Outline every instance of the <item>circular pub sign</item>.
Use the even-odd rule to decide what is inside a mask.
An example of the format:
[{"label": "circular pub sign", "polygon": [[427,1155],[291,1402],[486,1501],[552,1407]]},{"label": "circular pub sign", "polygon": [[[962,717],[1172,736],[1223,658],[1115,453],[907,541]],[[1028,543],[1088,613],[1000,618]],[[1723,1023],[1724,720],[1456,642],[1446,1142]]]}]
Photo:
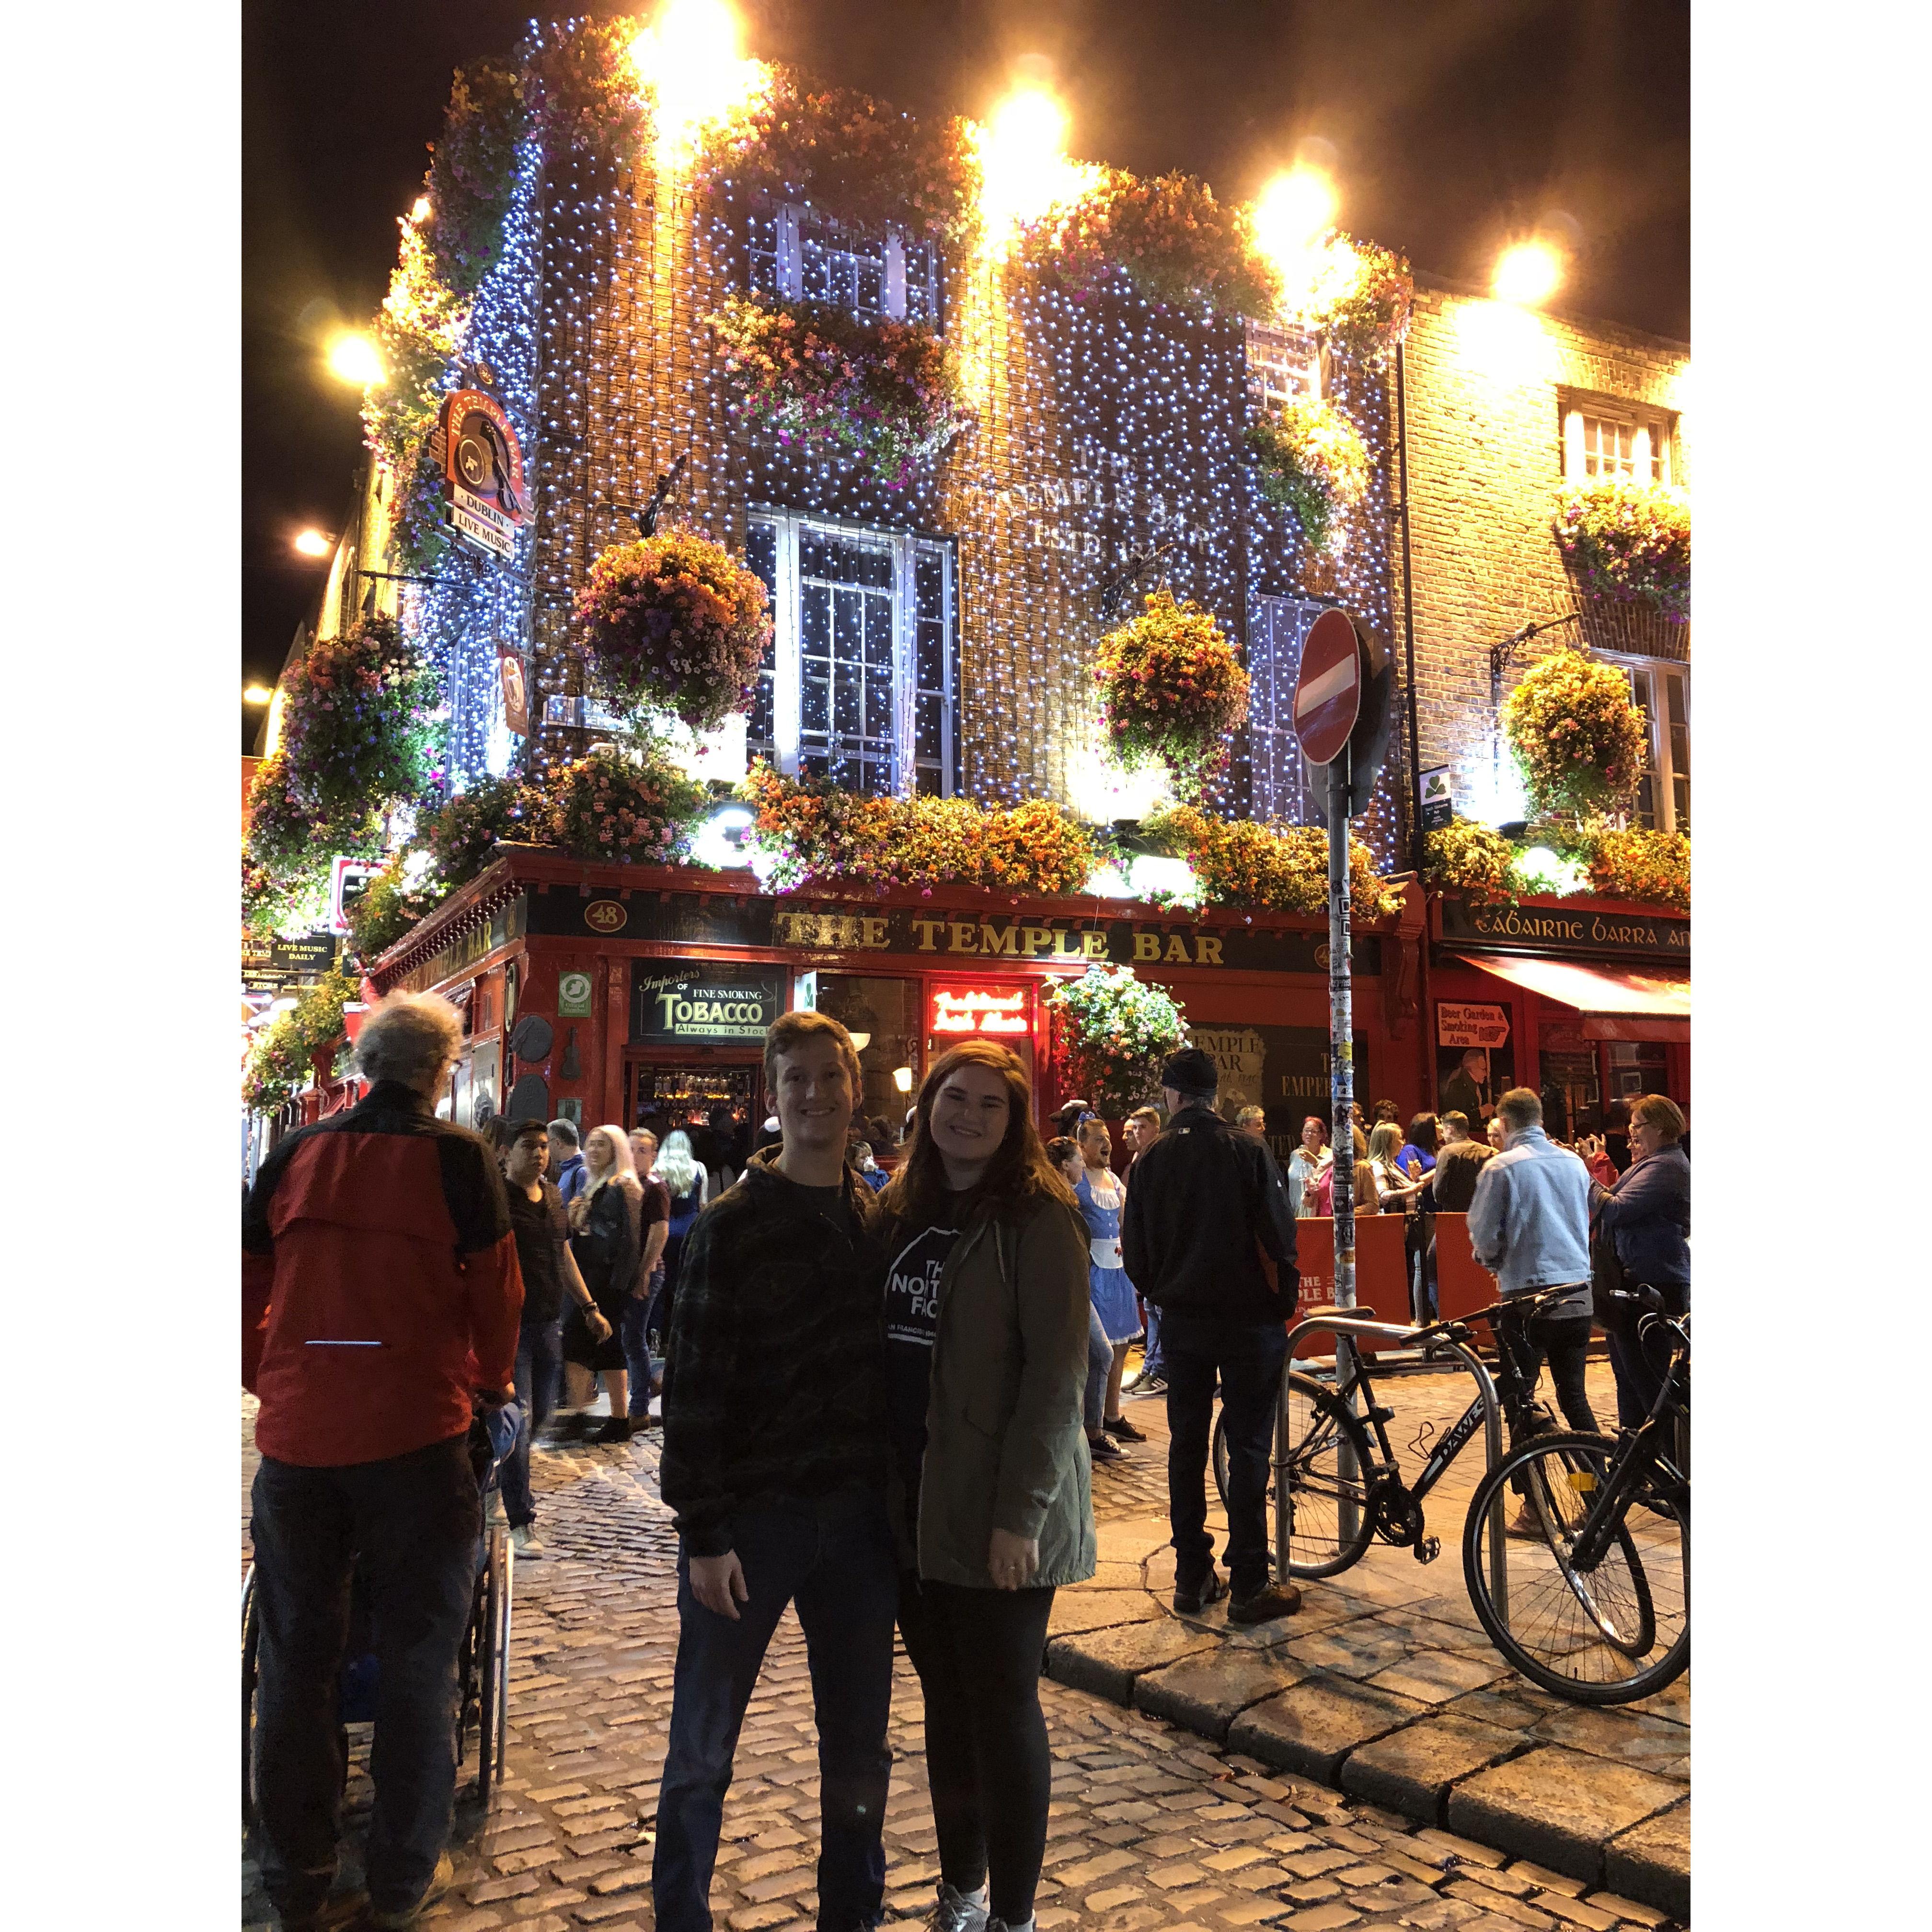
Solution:
[{"label": "circular pub sign", "polygon": [[608,934],[620,932],[627,922],[628,910],[618,900],[602,899],[592,902],[585,908],[584,916],[586,926],[596,932]]}]

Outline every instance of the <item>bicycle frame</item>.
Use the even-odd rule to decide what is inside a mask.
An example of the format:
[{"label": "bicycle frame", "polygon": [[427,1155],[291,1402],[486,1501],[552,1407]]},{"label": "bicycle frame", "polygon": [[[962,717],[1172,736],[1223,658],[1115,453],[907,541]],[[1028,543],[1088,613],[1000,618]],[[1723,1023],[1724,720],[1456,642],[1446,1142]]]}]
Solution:
[{"label": "bicycle frame", "polygon": [[[1352,1358],[1354,1338],[1386,1338],[1408,1342],[1430,1332],[1400,1324],[1341,1315],[1307,1318],[1290,1330],[1287,1337],[1288,1358],[1292,1362],[1298,1344],[1305,1336],[1326,1330],[1335,1337],[1338,1390],[1360,1382],[1364,1373],[1358,1363],[1345,1378],[1344,1363]],[[1274,1479],[1274,1581],[1288,1582],[1288,1554],[1292,1527],[1292,1500],[1288,1474],[1287,1414],[1288,1376],[1283,1374],[1277,1407],[1273,1468]],[[1482,1360],[1470,1346],[1451,1334],[1434,1336],[1431,1345],[1445,1347],[1459,1358],[1478,1385],[1478,1407],[1484,1420],[1487,1466],[1495,1468],[1503,1454],[1502,1417],[1494,1383]],[[1503,1506],[1499,1498],[1491,1510],[1489,1527],[1493,1568],[1502,1580],[1500,1600],[1506,1616],[1508,1600]],[[1385,1432],[1378,1425],[1378,1441],[1385,1455],[1390,1455]]]},{"label": "bicycle frame", "polygon": [[[1402,1484],[1408,1496],[1420,1505],[1442,1478],[1486,1418],[1488,1405],[1480,1390],[1477,1397],[1438,1440],[1414,1482]],[[1372,1432],[1380,1455],[1380,1468],[1401,1480],[1400,1468],[1384,1424],[1388,1412],[1376,1403],[1373,1383],[1366,1364],[1358,1356],[1348,1379],[1337,1384],[1337,1399],[1350,1407],[1358,1390],[1364,1397],[1364,1418]],[[1506,1420],[1514,1432],[1517,1420],[1516,1412],[1531,1400],[1507,1339],[1499,1335],[1498,1372],[1492,1380],[1494,1397],[1500,1401]]]}]

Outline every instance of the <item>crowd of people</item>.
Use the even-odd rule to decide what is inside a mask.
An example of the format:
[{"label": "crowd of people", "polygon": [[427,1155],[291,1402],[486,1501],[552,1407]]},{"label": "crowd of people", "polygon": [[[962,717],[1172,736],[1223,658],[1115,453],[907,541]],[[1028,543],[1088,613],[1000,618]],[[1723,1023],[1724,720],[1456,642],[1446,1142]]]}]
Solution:
[{"label": "crowd of people", "polygon": [[[533,1435],[582,1440],[601,1378],[610,1412],[594,1440],[621,1443],[662,1402],[660,1486],[678,1534],[678,1650],[652,1877],[662,1932],[704,1932],[736,1738],[776,1626],[788,1604],[804,1628],[820,1738],[819,1925],[839,1932],[880,1921],[895,1631],[920,1682],[939,1868],[934,1932],[1030,1932],[1046,1834],[1052,1768],[1037,1685],[1054,1592],[1096,1570],[1091,1471],[1148,1439],[1121,1406],[1127,1348],[1144,1335],[1141,1392],[1166,1396],[1174,1610],[1190,1615],[1222,1598],[1239,1626],[1296,1614],[1300,1590],[1272,1580],[1265,1502],[1276,1408],[1298,1292],[1297,1222],[1332,1208],[1335,1165],[1316,1118],[1280,1165],[1256,1108],[1222,1117],[1214,1060],[1190,1047],[1164,1063],[1161,1100],[1124,1124],[1127,1158],[1117,1174],[1108,1124],[1076,1100],[1042,1142],[1022,1062],[994,1040],[963,1040],[927,1070],[889,1176],[878,1159],[851,1039],[828,1015],[788,1012],[766,1036],[766,1141],[721,1188],[684,1133],[494,1122],[488,1142],[434,1114],[461,1043],[460,1018],[434,995],[392,995],[368,1016],[356,1047],[367,1096],[277,1145],[247,1198],[244,1226],[244,1382],[260,1396],[254,1519],[261,1634],[256,1750],[265,1880],[288,1926],[320,1926],[334,1872],[344,1767],[332,1703],[355,1563],[380,1604],[376,1794],[366,1864],[373,1923],[412,1925],[448,1885],[456,1666],[481,1528],[476,1478],[465,1450],[472,1397],[521,1412],[500,1483],[519,1551],[540,1554],[528,1465]],[[1595,1282],[1616,1268],[1688,1303],[1688,1173],[1680,1111],[1654,1095],[1631,1108],[1628,1170],[1604,1175],[1544,1133],[1537,1095],[1517,1088],[1496,1105],[1496,1150],[1460,1112],[1352,1122],[1361,1211],[1466,1212],[1473,1249],[1505,1294],[1569,1288],[1530,1328],[1531,1376],[1546,1358],[1567,1418],[1594,1428],[1582,1380]],[[1624,1426],[1646,1414],[1656,1374],[1625,1325],[1610,1331]],[[1217,1396],[1229,1450],[1224,1578],[1207,1523],[1206,1466]]]}]

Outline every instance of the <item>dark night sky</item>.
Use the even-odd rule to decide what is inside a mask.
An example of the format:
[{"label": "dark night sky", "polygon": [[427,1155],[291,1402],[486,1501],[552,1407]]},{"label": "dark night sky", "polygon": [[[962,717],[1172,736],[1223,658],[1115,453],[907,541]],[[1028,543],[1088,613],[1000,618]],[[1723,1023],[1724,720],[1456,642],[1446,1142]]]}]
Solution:
[{"label": "dark night sky", "polygon": [[[984,112],[1004,91],[1018,58],[1046,55],[1072,114],[1071,152],[1150,175],[1176,167],[1204,176],[1222,197],[1247,197],[1311,135],[1335,144],[1342,226],[1406,252],[1419,270],[1482,281],[1504,237],[1560,209],[1576,222],[1581,244],[1557,305],[1684,339],[1689,335],[1689,6],[1682,0],[739,0],[750,52],[797,64],[916,112]],[[317,586],[317,567],[292,554],[289,538],[305,523],[333,531],[349,499],[360,436],[354,396],[321,370],[319,344],[336,325],[364,323],[381,301],[396,250],[395,219],[416,196],[458,62],[512,48],[533,9],[526,0],[244,0],[244,674],[272,680]],[[590,14],[649,11],[592,2]]]}]

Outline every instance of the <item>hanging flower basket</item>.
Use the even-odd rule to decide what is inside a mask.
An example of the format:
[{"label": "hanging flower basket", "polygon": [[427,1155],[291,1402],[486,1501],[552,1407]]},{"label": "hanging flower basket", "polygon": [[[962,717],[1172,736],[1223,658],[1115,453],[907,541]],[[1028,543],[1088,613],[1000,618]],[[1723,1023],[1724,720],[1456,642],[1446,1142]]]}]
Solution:
[{"label": "hanging flower basket", "polygon": [[1556,538],[1581,589],[1588,596],[1645,605],[1673,623],[1688,622],[1690,614],[1690,519],[1688,494],[1670,485],[1642,484],[1627,478],[1604,478],[1562,485],[1553,521]]},{"label": "hanging flower basket", "polygon": [[650,710],[669,710],[696,731],[716,729],[728,716],[750,709],[756,678],[772,635],[768,598],[763,581],[718,544],[692,532],[676,531],[608,548],[597,558],[575,606],[576,615],[590,627],[586,651],[592,682],[611,709],[633,720]]},{"label": "hanging flower basket", "polygon": [[1594,662],[1576,650],[1564,649],[1544,660],[1528,673],[1504,702],[1502,721],[1534,814],[1577,820],[1624,808],[1635,793],[1647,746],[1643,721],[1631,701],[1628,678],[1614,667]]},{"label": "hanging flower basket", "polygon": [[362,619],[335,638],[315,640],[284,680],[285,704],[280,753],[289,799],[311,816],[338,818],[382,811],[418,799],[441,771],[434,753],[440,736],[436,680],[414,643],[404,637],[393,618]]},{"label": "hanging flower basket", "polygon": [[1213,616],[1190,601],[1180,604],[1165,586],[1145,597],[1144,612],[1106,635],[1100,644],[1095,673],[1102,704],[1102,720],[1116,762],[1129,772],[1157,762],[1168,769],[1178,792],[1192,797],[1226,762],[1230,735],[1247,717],[1250,683],[1236,646],[1223,635]]},{"label": "hanging flower basket", "polygon": [[1046,996],[1062,1020],[1061,1060],[1066,1086],[1086,1096],[1105,1118],[1124,1120],[1135,1108],[1158,1099],[1162,1062],[1186,1044],[1184,1008],[1165,988],[1144,982],[1127,966],[1094,965],[1077,980],[1060,982]]},{"label": "hanging flower basket", "polygon": [[745,418],[784,442],[853,451],[866,458],[889,488],[904,489],[949,446],[965,425],[956,359],[946,344],[928,328],[888,320],[868,323],[834,304],[778,302],[740,296],[709,319],[723,352],[724,372]]},{"label": "hanging flower basket", "polygon": [[1325,399],[1291,398],[1264,419],[1250,426],[1244,434],[1264,500],[1293,511],[1307,544],[1317,550],[1328,550],[1337,533],[1337,519],[1344,512],[1358,507],[1366,496],[1372,459],[1353,424]]}]

